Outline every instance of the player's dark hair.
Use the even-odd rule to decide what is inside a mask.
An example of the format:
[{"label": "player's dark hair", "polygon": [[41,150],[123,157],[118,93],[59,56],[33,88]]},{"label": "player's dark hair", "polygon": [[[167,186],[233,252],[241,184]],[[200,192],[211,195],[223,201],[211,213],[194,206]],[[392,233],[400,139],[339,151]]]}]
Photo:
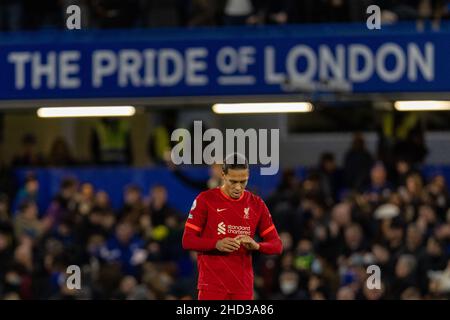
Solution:
[{"label": "player's dark hair", "polygon": [[238,153],[232,153],[226,157],[222,166],[222,170],[224,174],[227,174],[229,169],[233,170],[246,169],[250,168],[247,160],[246,157]]}]

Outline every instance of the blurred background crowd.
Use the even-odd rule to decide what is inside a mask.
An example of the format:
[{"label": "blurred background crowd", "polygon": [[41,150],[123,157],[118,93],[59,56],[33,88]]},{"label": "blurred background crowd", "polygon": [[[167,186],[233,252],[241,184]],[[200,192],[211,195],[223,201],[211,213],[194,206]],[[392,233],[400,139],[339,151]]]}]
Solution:
[{"label": "blurred background crowd", "polygon": [[[255,296],[262,299],[437,299],[450,297],[450,196],[443,175],[424,176],[421,171],[422,162],[427,150],[425,145],[405,146],[399,143],[388,153],[394,156],[383,160],[383,152],[374,155],[366,149],[363,135],[356,133],[340,168],[333,153],[324,152],[314,167],[308,168],[301,177],[292,169],[285,168],[275,191],[265,199],[282,238],[284,251],[281,257],[255,255]],[[27,162],[29,172],[22,185],[17,185],[15,192],[0,196],[0,297],[7,299],[196,299],[196,253],[181,250],[181,239],[187,212],[180,212],[173,207],[164,184],[153,185],[147,195],[136,185],[127,185],[123,191],[123,206],[113,209],[108,193],[95,189],[89,181],[79,181],[75,176],[62,179],[59,191],[41,213],[37,204],[41,185]],[[213,167],[204,183],[187,179],[171,164],[166,168],[198,192],[220,184],[220,167]],[[82,267],[82,290],[68,290],[66,267],[73,264]],[[381,289],[369,290],[366,284],[369,265],[378,265],[381,271]],[[410,158],[411,154],[424,156]]]},{"label": "blurred background crowd", "polygon": [[0,4],[0,30],[12,31],[44,29],[65,28],[66,14],[66,8],[73,4],[79,5],[82,10],[82,23],[85,28],[125,28],[182,27],[240,25],[285,24],[332,22],[356,22],[365,21],[368,17],[366,10],[369,5],[375,4],[381,7],[383,23],[394,23],[399,21],[432,19],[436,27],[440,20],[449,16],[449,0],[443,0],[280,0],[130,0],[126,1],[116,0],[43,0],[39,1],[29,0],[2,0]]},{"label": "blurred background crowd", "polygon": [[[173,146],[170,136],[174,128],[188,127],[200,112],[180,100],[174,107],[181,113],[156,111],[148,106],[148,112],[160,120],[150,123],[144,112],[133,120],[111,118],[96,120],[35,120],[35,115],[18,109],[0,110],[0,299],[196,299],[196,253],[182,250],[181,241],[187,213],[179,209],[180,198],[164,178],[147,185],[146,175],[132,177],[143,183],[114,186],[115,195],[96,186],[95,182],[71,174],[63,176],[58,189],[46,202],[49,187],[38,173],[43,167],[61,173],[85,167],[92,167],[96,175],[105,168],[111,168],[112,180],[124,177],[123,168],[154,168],[172,176],[191,192],[196,193],[221,185],[220,166],[215,166],[198,181],[170,162],[167,153]],[[448,141],[448,113],[424,112],[420,117],[412,112],[403,116],[398,112],[372,111],[372,105],[356,102],[347,110],[332,111],[319,108],[311,116],[285,117],[284,131],[293,135],[292,142],[304,134],[303,142],[321,132],[311,144],[288,146],[276,184],[270,185],[272,192],[264,196],[283,242],[284,250],[281,256],[254,255],[256,299],[336,299],[340,300],[415,299],[450,299],[450,200],[448,174],[424,172],[429,151],[424,134],[440,129],[428,141],[433,143],[434,164],[448,164],[445,145]],[[164,36],[164,27],[183,27],[186,32],[197,26],[251,26],[318,23],[333,28],[325,23],[366,21],[366,8],[372,4],[380,5],[382,22],[388,24],[411,20],[419,26],[427,19],[438,29],[441,20],[449,17],[449,0],[105,0],[0,0],[0,31],[65,30],[66,7],[76,3],[82,10],[83,29],[154,28]],[[247,115],[230,118],[221,115],[222,125],[210,123],[211,127],[231,128],[243,124],[239,121],[249,116],[248,127],[275,125],[281,120],[270,115],[266,123]],[[81,269],[81,290],[68,290],[66,268],[77,264]],[[372,265],[380,266],[381,282],[379,289],[369,289],[367,268]],[[359,129],[366,134],[354,133],[351,146],[341,144],[343,131],[349,136]],[[293,147],[312,157],[311,163],[292,155]],[[374,149],[365,145],[368,135],[373,143]],[[35,108],[40,103],[27,101]],[[325,136],[336,138],[321,140]]]}]

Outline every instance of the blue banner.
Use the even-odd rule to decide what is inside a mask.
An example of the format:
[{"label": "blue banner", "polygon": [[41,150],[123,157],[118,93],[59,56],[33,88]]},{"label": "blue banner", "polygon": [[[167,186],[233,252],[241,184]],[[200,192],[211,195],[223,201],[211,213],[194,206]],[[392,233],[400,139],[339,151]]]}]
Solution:
[{"label": "blue banner", "polygon": [[181,29],[166,31],[110,31],[43,33],[26,34],[21,36],[0,35],[0,100],[58,99],[111,98],[139,98],[204,96],[267,95],[306,92],[388,93],[397,92],[450,92],[450,31],[420,33],[392,28],[388,31],[366,30],[364,25],[357,25],[356,30],[348,31],[350,26],[321,28],[322,32],[310,32],[311,27],[288,26],[282,27],[211,29],[192,31]]}]

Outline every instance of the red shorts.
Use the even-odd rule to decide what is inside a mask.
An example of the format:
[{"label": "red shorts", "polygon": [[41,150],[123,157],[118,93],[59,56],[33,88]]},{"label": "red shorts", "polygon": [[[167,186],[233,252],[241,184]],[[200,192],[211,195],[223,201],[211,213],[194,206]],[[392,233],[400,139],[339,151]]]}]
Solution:
[{"label": "red shorts", "polygon": [[198,299],[199,300],[253,300],[253,293],[245,294],[238,294],[223,292],[217,292],[211,291],[199,290]]}]

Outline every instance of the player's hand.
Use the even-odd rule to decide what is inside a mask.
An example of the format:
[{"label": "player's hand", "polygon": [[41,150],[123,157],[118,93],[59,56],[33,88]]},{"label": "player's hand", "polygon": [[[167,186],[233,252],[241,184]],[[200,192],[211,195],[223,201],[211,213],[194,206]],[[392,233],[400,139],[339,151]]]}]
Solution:
[{"label": "player's hand", "polygon": [[240,244],[241,244],[248,250],[259,250],[260,246],[255,240],[250,237],[246,235],[241,235],[235,238]]},{"label": "player's hand", "polygon": [[234,238],[228,238],[228,237],[217,241],[216,245],[216,249],[222,252],[224,252],[228,253],[233,252],[239,249],[240,247],[240,243]]}]

